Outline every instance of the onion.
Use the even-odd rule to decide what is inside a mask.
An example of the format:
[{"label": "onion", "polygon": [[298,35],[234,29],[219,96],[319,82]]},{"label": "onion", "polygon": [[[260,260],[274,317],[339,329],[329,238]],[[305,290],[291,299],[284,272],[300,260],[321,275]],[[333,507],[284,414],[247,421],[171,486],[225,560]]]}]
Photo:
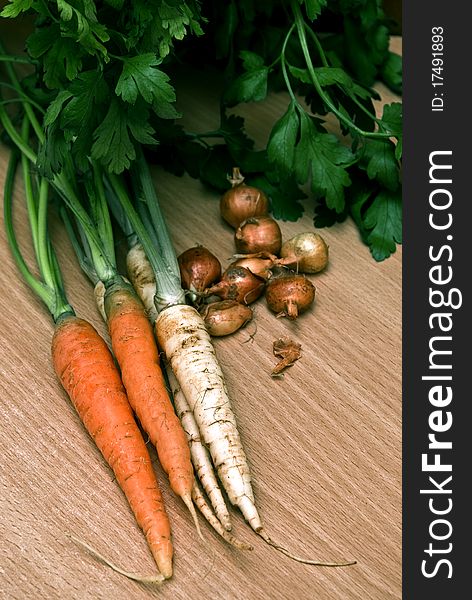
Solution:
[{"label": "onion", "polygon": [[278,317],[287,317],[292,320],[297,318],[299,314],[307,310],[313,302],[315,297],[315,287],[307,278],[302,275],[286,275],[270,279],[268,283],[266,291],[266,300],[270,310],[276,313]]},{"label": "onion", "polygon": [[234,300],[241,303],[248,304],[258,299],[263,292],[265,285],[265,281],[244,267],[236,266],[230,266],[223,274],[220,282],[205,290],[205,296],[216,295],[225,300]]},{"label": "onion", "polygon": [[202,313],[203,318],[207,329],[210,335],[219,337],[233,333],[248,323],[252,318],[253,314],[251,308],[233,300],[225,300],[208,305]]},{"label": "onion", "polygon": [[233,168],[233,176],[229,179],[233,187],[222,196],[220,202],[220,212],[223,219],[235,229],[246,219],[250,217],[264,215],[268,215],[269,203],[265,194],[257,188],[243,184],[244,178],[240,173],[239,168]]},{"label": "onion", "polygon": [[324,269],[328,263],[329,255],[328,246],[322,236],[317,233],[311,232],[305,232],[297,235],[286,241],[282,246],[280,252],[282,259],[278,264],[289,265],[296,265],[298,271],[304,273],[316,273]]},{"label": "onion", "polygon": [[252,257],[244,257],[237,260],[230,264],[230,267],[236,266],[240,266],[246,268],[259,277],[263,278],[264,280],[268,280],[272,274],[270,270],[274,263],[274,261],[268,258]]},{"label": "onion", "polygon": [[197,246],[184,251],[178,258],[182,284],[183,288],[195,292],[202,292],[209,286],[219,279],[221,275],[221,265],[218,259],[209,250],[202,246]]},{"label": "onion", "polygon": [[263,251],[273,254],[278,254],[282,244],[282,236],[280,228],[276,221],[270,217],[266,216],[260,217],[252,217],[247,219],[241,223],[235,234],[235,242],[238,252],[245,253],[257,253]]}]

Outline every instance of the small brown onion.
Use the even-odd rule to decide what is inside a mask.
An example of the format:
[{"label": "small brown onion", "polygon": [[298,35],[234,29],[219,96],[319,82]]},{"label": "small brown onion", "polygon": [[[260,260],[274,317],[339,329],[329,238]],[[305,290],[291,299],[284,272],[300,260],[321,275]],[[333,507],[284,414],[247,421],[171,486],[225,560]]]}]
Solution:
[{"label": "small brown onion", "polygon": [[202,314],[206,327],[210,335],[218,337],[224,336],[233,333],[247,324],[252,318],[253,314],[251,308],[245,305],[232,300],[223,300],[225,301],[216,302],[206,306]]},{"label": "small brown onion", "polygon": [[280,256],[284,259],[278,263],[293,266],[301,273],[316,273],[324,269],[328,265],[329,253],[328,246],[322,236],[317,233],[311,232],[305,232],[297,235],[286,241],[282,246],[280,252]]},{"label": "small brown onion", "polygon": [[252,257],[247,258],[240,258],[229,265],[232,266],[240,266],[248,269],[254,274],[266,280],[270,278],[272,274],[270,269],[273,265],[273,260],[266,258]]},{"label": "small brown onion", "polygon": [[265,194],[257,188],[243,184],[244,178],[240,173],[239,168],[233,168],[233,177],[229,179],[233,187],[222,196],[220,202],[220,212],[223,219],[235,229],[246,219],[253,216],[268,215],[269,203]]},{"label": "small brown onion", "polygon": [[197,246],[184,251],[178,258],[182,284],[182,288],[197,292],[202,292],[209,286],[219,279],[221,275],[221,265],[218,259],[209,250],[202,246]]},{"label": "small brown onion", "polygon": [[270,217],[266,216],[260,217],[252,217],[247,219],[241,223],[235,234],[235,242],[238,252],[243,253],[257,253],[263,251],[273,254],[278,254],[282,244],[282,236],[280,228],[276,221]]},{"label": "small brown onion", "polygon": [[225,300],[234,300],[241,303],[250,304],[259,298],[263,292],[265,285],[265,281],[247,269],[239,266],[233,267],[230,266],[223,274],[221,280],[210,288],[204,291],[206,296],[216,295]]},{"label": "small brown onion", "polygon": [[299,314],[307,310],[313,302],[315,297],[315,287],[307,278],[302,275],[287,275],[273,278],[269,281],[266,290],[266,297],[267,303],[271,311],[277,313],[277,317],[287,317],[292,320],[297,318]]}]

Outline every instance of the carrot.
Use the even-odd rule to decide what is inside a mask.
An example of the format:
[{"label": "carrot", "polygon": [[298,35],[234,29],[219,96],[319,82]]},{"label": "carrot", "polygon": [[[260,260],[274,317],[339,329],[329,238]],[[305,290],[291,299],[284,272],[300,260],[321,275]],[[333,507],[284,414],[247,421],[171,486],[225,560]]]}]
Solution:
[{"label": "carrot", "polygon": [[[130,574],[134,579],[149,582],[159,582],[171,576],[173,551],[169,521],[147,449],[131,410],[119,374],[107,345],[89,323],[76,317],[73,308],[67,300],[62,275],[56,255],[48,234],[47,220],[49,188],[48,181],[38,173],[38,193],[36,197],[32,183],[31,162],[36,162],[36,155],[28,145],[31,120],[36,118],[26,104],[20,135],[0,102],[0,119],[17,149],[12,149],[4,189],[4,225],[12,256],[24,280],[47,308],[55,324],[51,350],[54,368],[64,388],[69,395],[87,429],[110,466],[123,490],[140,526],[144,532],[160,573],[158,577],[141,577]],[[19,246],[14,228],[12,211],[15,176],[20,159],[18,149],[22,154],[21,161],[28,216],[37,270],[34,274],[26,262]],[[80,208],[80,203],[72,186],[62,177],[61,189],[70,192],[69,200],[75,198]],[[77,215],[87,221],[83,211],[78,210]],[[36,120],[35,132],[39,126]],[[53,184],[58,188],[58,180]]]},{"label": "carrot", "polygon": [[[174,411],[160,367],[156,341],[143,304],[128,281],[119,275],[117,268],[112,227],[102,180],[102,172],[99,165],[91,161],[94,174],[94,185],[86,185],[89,207],[86,213],[89,218],[90,224],[76,218],[76,225],[80,235],[80,242],[64,205],[61,211],[66,228],[82,269],[95,285],[94,294],[98,309],[108,326],[113,351],[121,371],[123,383],[130,403],[151,441],[156,448],[161,465],[169,477],[171,488],[183,500],[193,517],[198,534],[201,535],[195,508],[192,501],[193,469],[186,437],[179,420]],[[76,211],[82,207],[73,202]]]},{"label": "carrot", "polygon": [[191,497],[194,478],[194,473],[187,439],[180,421],[174,411],[160,366],[158,353],[152,327],[148,319],[143,305],[130,285],[122,280],[112,284],[106,291],[104,302],[113,351],[121,370],[121,377],[131,405],[157,451],[160,463],[167,474],[172,489],[184,502],[193,516],[197,529],[200,533],[194,506]]},{"label": "carrot", "polygon": [[79,318],[70,315],[58,320],[52,342],[52,356],[54,368],[65,390],[68,394],[86,428],[112,470],[134,513],[137,522],[143,531],[159,570],[165,578],[171,577],[173,551],[169,521],[145,443],[135,421],[111,353],[103,340],[89,323]]}]

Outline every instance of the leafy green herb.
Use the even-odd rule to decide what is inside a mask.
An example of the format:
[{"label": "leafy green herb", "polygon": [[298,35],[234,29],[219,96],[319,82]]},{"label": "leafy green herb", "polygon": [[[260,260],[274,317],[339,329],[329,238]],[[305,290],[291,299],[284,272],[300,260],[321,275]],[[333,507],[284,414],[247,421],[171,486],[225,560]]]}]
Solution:
[{"label": "leafy green herb", "polygon": [[[251,183],[259,186],[270,196],[274,217],[294,221],[303,214],[307,188],[313,201],[315,226],[330,226],[350,216],[377,261],[389,256],[401,240],[402,104],[397,102],[385,106],[381,116],[376,114],[374,101],[380,98],[370,86],[380,78],[397,93],[401,93],[401,58],[389,51],[388,23],[377,0],[208,0],[105,0],[9,0],[0,14],[3,18],[19,18],[25,12],[35,17],[35,25],[25,44],[35,71],[22,81],[22,90],[35,102],[27,110],[35,112],[39,104],[45,137],[37,151],[39,173],[51,180],[74,167],[87,179],[91,158],[108,172],[118,174],[131,168],[145,145],[147,153],[178,176],[186,172],[221,191],[228,189],[227,174],[237,164]],[[218,69],[225,85],[220,100],[220,124],[216,130],[197,134],[186,131],[176,121],[181,116],[176,107],[177,94],[170,76],[177,61],[185,67]],[[244,120],[231,112],[240,103],[264,101],[272,89],[289,93],[285,114],[273,123],[265,147],[257,148],[245,131]],[[332,134],[333,117],[338,120],[339,134]]]}]

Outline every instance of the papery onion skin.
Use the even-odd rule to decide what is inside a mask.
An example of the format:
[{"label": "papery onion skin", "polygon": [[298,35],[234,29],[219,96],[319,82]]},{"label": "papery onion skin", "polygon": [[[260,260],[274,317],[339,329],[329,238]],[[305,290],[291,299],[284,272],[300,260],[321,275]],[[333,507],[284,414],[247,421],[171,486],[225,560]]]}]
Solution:
[{"label": "papery onion skin", "polygon": [[252,319],[253,315],[252,309],[245,305],[232,300],[223,300],[206,306],[202,314],[206,327],[210,335],[217,337],[229,335],[243,327]]},{"label": "papery onion skin", "polygon": [[254,274],[266,280],[270,278],[272,274],[270,270],[274,263],[271,259],[254,257],[250,257],[248,258],[240,258],[230,264],[230,267],[237,266],[243,267],[248,269]]},{"label": "papery onion skin", "polygon": [[242,222],[235,233],[235,244],[238,252],[247,254],[256,253],[263,251],[276,255],[279,253],[282,243],[282,234],[279,226],[275,220],[267,216],[260,217],[251,217]]},{"label": "papery onion skin", "polygon": [[317,273],[326,268],[329,260],[329,248],[322,236],[315,232],[305,232],[299,234],[284,242],[280,250],[280,256],[283,260],[278,264],[283,264],[292,267],[301,273]]},{"label": "papery onion skin", "polygon": [[265,280],[257,276],[247,269],[239,266],[234,267],[230,267],[223,273],[221,281],[204,291],[206,295],[217,295],[223,299],[233,300],[245,304],[249,304],[255,301],[262,295],[265,285]]},{"label": "papery onion skin", "polygon": [[208,249],[203,246],[196,246],[185,251],[179,255],[178,260],[181,275],[182,287],[191,291],[202,292],[220,278],[221,274],[221,265],[217,257],[212,254]]},{"label": "papery onion skin", "polygon": [[299,315],[310,308],[315,298],[315,287],[307,278],[302,275],[285,275],[272,278],[267,284],[265,297],[269,308],[272,312],[276,313],[278,317],[286,317],[292,320],[296,319]]}]

